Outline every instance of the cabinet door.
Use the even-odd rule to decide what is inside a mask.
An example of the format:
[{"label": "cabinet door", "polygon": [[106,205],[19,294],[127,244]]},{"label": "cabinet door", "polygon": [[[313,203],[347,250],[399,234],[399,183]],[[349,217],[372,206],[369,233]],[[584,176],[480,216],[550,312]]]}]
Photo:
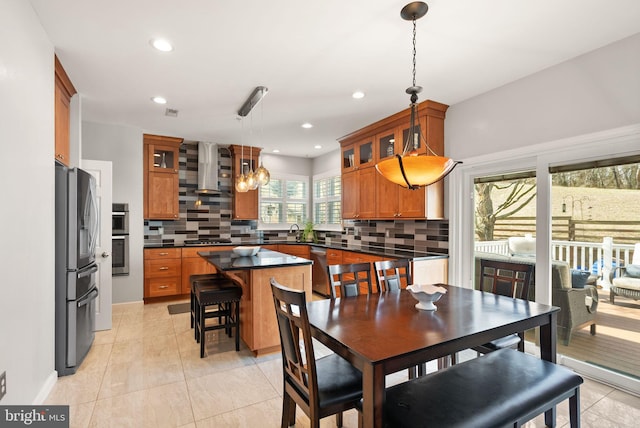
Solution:
[{"label": "cabinet door", "polygon": [[178,173],[179,169],[179,149],[174,146],[167,146],[156,144],[151,144],[147,146],[149,151],[148,160],[148,170],[154,172],[174,173]]},{"label": "cabinet door", "polygon": [[371,138],[366,138],[356,143],[356,163],[357,169],[369,168],[375,166],[375,156],[374,137],[369,137]]},{"label": "cabinet door", "polygon": [[397,154],[402,154],[402,143],[401,139],[397,138],[395,130],[388,130],[390,131],[379,133],[376,137],[377,161],[385,160]]},{"label": "cabinet door", "polygon": [[148,218],[153,219],[167,219],[174,220],[178,218],[179,214],[178,192],[179,186],[179,178],[178,174],[172,174],[153,172],[149,172],[148,183]]},{"label": "cabinet door", "polygon": [[311,258],[310,257],[310,249],[308,245],[290,244],[277,244],[277,251],[282,253],[291,255],[307,259]]},{"label": "cabinet door", "polygon": [[358,205],[359,203],[357,218],[362,219],[368,219],[375,218],[376,214],[376,199],[375,182],[376,178],[375,176],[379,174],[375,168],[366,168],[358,171]]},{"label": "cabinet door", "polygon": [[58,78],[56,78],[55,81],[55,159],[67,166],[69,166],[70,141],[70,99]]},{"label": "cabinet door", "polygon": [[396,185],[398,189],[398,218],[425,218],[426,188],[421,188],[414,190],[407,189]]},{"label": "cabinet door", "polygon": [[216,273],[216,270],[214,266],[201,257],[197,256],[197,257],[182,258],[182,269],[181,294],[190,294],[190,276],[197,274],[209,274]]},{"label": "cabinet door", "polygon": [[376,217],[382,219],[396,219],[398,212],[398,197],[400,186],[388,180],[379,173],[377,173],[375,179],[375,187],[377,194],[378,201],[381,201],[376,206],[377,213]]},{"label": "cabinet door", "polygon": [[[237,192],[234,186],[233,191],[233,219],[240,220],[257,220],[259,216],[258,197],[258,189],[245,192]],[[240,174],[248,172],[250,166],[255,171],[257,166],[260,149],[240,146],[229,146],[233,157],[233,169],[232,173],[233,183],[235,187],[235,180]]]},{"label": "cabinet door", "polygon": [[342,173],[345,173],[353,171],[356,169],[356,165],[355,161],[356,153],[355,144],[351,144],[341,148],[342,163],[341,167],[342,169]]},{"label": "cabinet door", "polygon": [[357,170],[352,172],[349,172],[342,175],[342,219],[353,219],[357,217],[358,201],[358,191],[359,187]]}]

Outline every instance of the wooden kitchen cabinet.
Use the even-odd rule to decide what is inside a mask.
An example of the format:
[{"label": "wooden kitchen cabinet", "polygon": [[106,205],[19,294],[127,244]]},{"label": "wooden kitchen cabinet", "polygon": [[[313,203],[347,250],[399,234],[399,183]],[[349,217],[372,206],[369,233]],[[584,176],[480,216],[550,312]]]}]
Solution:
[{"label": "wooden kitchen cabinet", "polygon": [[196,247],[182,248],[181,281],[181,294],[185,295],[190,293],[190,276],[198,274],[212,274],[217,272],[214,266],[198,255],[199,252],[232,250],[233,246],[206,246],[204,247]]},{"label": "wooden kitchen cabinet", "polygon": [[376,175],[380,175],[375,168],[365,168],[342,174],[342,218],[347,219],[367,219],[375,217],[376,209],[376,194],[375,187]]},{"label": "wooden kitchen cabinet", "polygon": [[233,219],[240,220],[257,220],[259,215],[258,198],[258,189],[245,192],[237,192],[235,189],[235,179],[242,173],[246,174],[251,168],[254,172],[258,168],[259,156],[261,149],[255,147],[231,145],[229,147],[232,157],[232,177],[234,186],[232,199]]},{"label": "wooden kitchen cabinet", "polygon": [[[366,167],[397,154],[403,154],[404,144],[408,138],[412,146],[419,154],[444,154],[444,118],[448,106],[428,100],[419,104],[417,124],[420,132],[416,132],[413,138],[409,137],[409,124],[410,111],[407,109],[372,124],[340,139],[342,151],[342,219],[426,219],[444,218],[444,189],[442,181],[413,191],[394,184],[388,181],[373,168]],[[366,141],[374,141],[373,150],[374,161],[366,164],[360,169],[358,148]],[[423,138],[428,140],[431,151],[427,151],[427,145]],[[353,164],[347,161],[353,153]],[[368,170],[375,171],[375,174],[363,172]]]},{"label": "wooden kitchen cabinet", "polygon": [[326,253],[327,259],[327,265],[332,265],[341,264],[343,263],[342,250],[332,249],[327,249]]},{"label": "wooden kitchen cabinet", "polygon": [[308,245],[300,244],[277,244],[277,251],[282,253],[299,257],[307,259],[310,259],[310,249]]},{"label": "wooden kitchen cabinet", "polygon": [[54,94],[55,137],[55,159],[65,165],[70,167],[70,105],[71,97],[76,94],[76,90],[57,57],[58,56],[54,56],[55,83]]},{"label": "wooden kitchen cabinet", "polygon": [[144,157],[144,175],[143,179],[144,193],[144,218],[156,220],[176,220],[179,216],[179,148],[184,139],[180,138],[143,134]]},{"label": "wooden kitchen cabinet", "polygon": [[165,297],[179,294],[181,289],[181,248],[158,248],[156,249],[144,249],[144,298]]},{"label": "wooden kitchen cabinet", "polygon": [[[372,289],[375,293],[376,285],[376,276],[375,269],[373,263],[384,259],[383,257],[362,253],[350,251],[342,251],[342,264],[366,263],[370,263],[371,267],[370,274]],[[368,290],[365,285],[361,284],[360,287],[360,294],[368,294]]]}]

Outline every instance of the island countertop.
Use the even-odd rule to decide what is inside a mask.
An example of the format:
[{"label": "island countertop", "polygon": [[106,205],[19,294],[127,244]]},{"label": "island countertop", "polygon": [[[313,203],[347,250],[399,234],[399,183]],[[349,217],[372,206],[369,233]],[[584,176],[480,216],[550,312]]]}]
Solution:
[{"label": "island countertop", "polygon": [[254,256],[240,256],[229,250],[223,251],[205,251],[197,253],[220,271],[249,270],[275,268],[292,266],[311,265],[312,261],[307,259],[270,250],[262,249]]}]

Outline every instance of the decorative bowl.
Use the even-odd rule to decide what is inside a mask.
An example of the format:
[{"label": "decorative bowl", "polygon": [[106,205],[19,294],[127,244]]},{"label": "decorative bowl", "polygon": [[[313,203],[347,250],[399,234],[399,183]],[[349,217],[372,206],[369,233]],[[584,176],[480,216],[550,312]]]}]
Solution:
[{"label": "decorative bowl", "polygon": [[434,311],[438,309],[433,303],[438,301],[447,291],[444,287],[437,286],[430,284],[418,285],[420,284],[407,285],[407,289],[418,302],[415,307],[420,310]]},{"label": "decorative bowl", "polygon": [[232,251],[236,254],[243,257],[248,256],[252,256],[256,255],[259,251],[261,247],[259,246],[239,246],[232,249]]}]

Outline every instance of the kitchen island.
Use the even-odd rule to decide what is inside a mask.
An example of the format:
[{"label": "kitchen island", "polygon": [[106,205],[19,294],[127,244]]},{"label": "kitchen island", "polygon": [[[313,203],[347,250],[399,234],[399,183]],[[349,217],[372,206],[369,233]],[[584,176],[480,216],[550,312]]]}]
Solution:
[{"label": "kitchen island", "polygon": [[240,257],[232,251],[206,251],[197,253],[220,272],[236,282],[242,287],[243,293],[240,304],[240,337],[256,356],[267,353],[278,351],[280,347],[279,335],[270,283],[271,278],[288,287],[305,291],[309,301],[312,293],[311,283],[311,260],[265,249],[261,249],[255,256],[245,257]]}]

